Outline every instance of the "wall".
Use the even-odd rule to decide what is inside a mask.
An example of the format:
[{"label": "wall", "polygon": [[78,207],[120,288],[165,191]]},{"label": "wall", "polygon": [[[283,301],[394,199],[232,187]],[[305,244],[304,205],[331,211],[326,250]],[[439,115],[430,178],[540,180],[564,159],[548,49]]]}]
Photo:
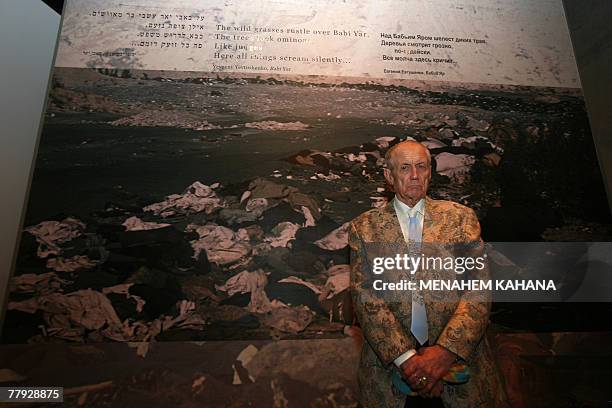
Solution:
[{"label": "wall", "polygon": [[612,206],[611,196],[612,192],[612,119],[609,106],[612,93],[612,81],[610,75],[612,68],[612,26],[608,23],[612,13],[612,3],[608,0],[593,0],[588,2],[588,7],[584,7],[586,2],[578,0],[564,0],[564,6],[577,61],[584,94],[600,164],[606,183],[608,199]]},{"label": "wall", "polygon": [[21,0],[17,2],[9,0],[1,0],[0,5],[0,47],[2,54],[0,61],[0,122],[2,126],[0,132],[0,188],[3,197],[0,203],[0,286],[0,304],[5,305],[5,291],[12,265],[15,246],[21,221],[22,211],[27,194],[32,163],[37,143],[38,129],[47,92],[47,87],[61,16],[39,0]]}]

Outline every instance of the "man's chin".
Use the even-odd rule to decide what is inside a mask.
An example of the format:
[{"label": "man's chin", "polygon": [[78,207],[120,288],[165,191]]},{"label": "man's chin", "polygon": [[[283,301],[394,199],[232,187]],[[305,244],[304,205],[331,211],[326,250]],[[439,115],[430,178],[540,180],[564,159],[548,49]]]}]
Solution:
[{"label": "man's chin", "polygon": [[416,188],[412,189],[407,189],[405,196],[411,199],[416,199],[417,201],[423,197],[424,197],[424,194],[422,194],[422,189],[420,188]]},{"label": "man's chin", "polygon": [[417,203],[420,199],[424,198],[424,195],[420,194],[420,191],[419,194],[406,194],[400,197],[401,199],[402,197],[402,201],[406,202]]}]

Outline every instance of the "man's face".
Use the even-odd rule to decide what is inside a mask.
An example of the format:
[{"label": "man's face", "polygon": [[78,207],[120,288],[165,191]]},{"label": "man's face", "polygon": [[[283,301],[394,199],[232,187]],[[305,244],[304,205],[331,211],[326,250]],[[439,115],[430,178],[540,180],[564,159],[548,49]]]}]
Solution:
[{"label": "man's face", "polygon": [[426,196],[431,176],[431,168],[426,149],[423,145],[416,143],[406,143],[396,147],[391,153],[391,160],[393,163],[392,169],[384,168],[384,174],[387,182],[393,186],[396,194],[401,201],[412,207],[422,198]]}]

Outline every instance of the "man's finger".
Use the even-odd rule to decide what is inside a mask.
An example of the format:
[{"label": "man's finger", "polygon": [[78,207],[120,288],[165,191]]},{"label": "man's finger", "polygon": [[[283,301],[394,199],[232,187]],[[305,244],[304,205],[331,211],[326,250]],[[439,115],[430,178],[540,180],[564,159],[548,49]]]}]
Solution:
[{"label": "man's finger", "polygon": [[431,379],[425,372],[419,371],[408,379],[412,389],[420,394],[424,393],[432,387]]},{"label": "man's finger", "polygon": [[428,398],[430,398],[439,397],[441,394],[443,389],[443,385],[442,381],[439,381],[435,382],[427,383],[429,384],[417,393],[423,397]]},{"label": "man's finger", "polygon": [[425,382],[423,387],[418,392],[419,394],[429,398],[430,396],[430,394],[435,384],[432,380],[428,378],[429,379]]},{"label": "man's finger", "polygon": [[443,392],[444,387],[444,383],[442,381],[438,381],[433,387],[429,393],[430,397],[434,397],[435,398],[440,397]]},{"label": "man's finger", "polygon": [[417,391],[421,388],[422,388],[422,384],[420,384],[418,380],[419,380],[420,376],[415,373],[409,377],[406,378],[406,379],[412,390]]}]

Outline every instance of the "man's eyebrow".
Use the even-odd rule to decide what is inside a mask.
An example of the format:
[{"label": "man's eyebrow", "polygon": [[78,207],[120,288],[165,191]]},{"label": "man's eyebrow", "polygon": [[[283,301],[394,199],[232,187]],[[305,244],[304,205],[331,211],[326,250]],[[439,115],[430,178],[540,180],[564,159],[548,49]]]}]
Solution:
[{"label": "man's eyebrow", "polygon": [[[415,164],[415,165],[422,164],[427,164],[427,160],[423,160],[421,161],[413,163]],[[408,164],[408,165],[412,164],[412,162],[410,161],[403,161],[405,162],[401,162],[400,165],[404,165]]]}]

